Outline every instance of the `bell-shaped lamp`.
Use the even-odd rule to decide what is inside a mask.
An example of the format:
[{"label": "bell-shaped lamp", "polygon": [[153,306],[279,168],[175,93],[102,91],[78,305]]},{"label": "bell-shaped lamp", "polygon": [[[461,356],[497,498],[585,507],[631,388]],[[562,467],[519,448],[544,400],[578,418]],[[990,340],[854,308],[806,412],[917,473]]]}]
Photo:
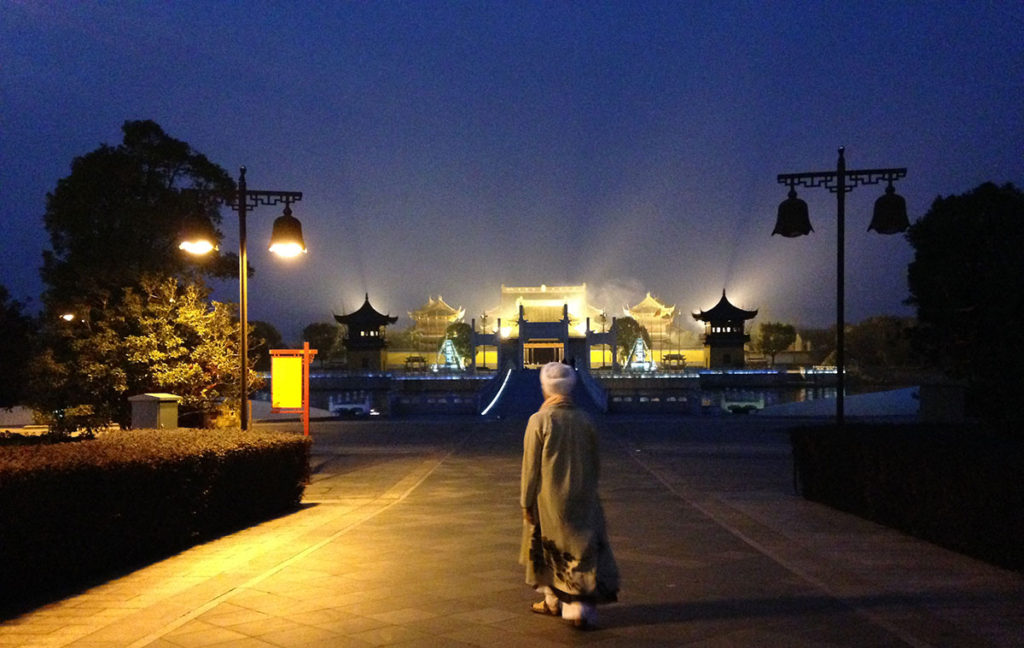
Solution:
[{"label": "bell-shaped lamp", "polygon": [[787,199],[780,203],[778,210],[777,221],[772,235],[779,234],[785,237],[795,237],[808,234],[813,231],[809,219],[808,207],[805,201],[798,198],[795,189],[791,187]]},{"label": "bell-shaped lamp", "polygon": [[274,221],[269,251],[283,257],[293,257],[307,251],[304,241],[300,221],[292,215],[290,206],[286,204],[282,215]]},{"label": "bell-shaped lamp", "polygon": [[907,230],[909,226],[905,199],[895,192],[891,182],[890,182],[883,196],[876,200],[872,220],[868,228],[882,234],[895,234]]},{"label": "bell-shaped lamp", "polygon": [[193,216],[186,221],[179,235],[179,248],[193,255],[204,255],[216,249],[218,237],[216,232],[209,220]]}]

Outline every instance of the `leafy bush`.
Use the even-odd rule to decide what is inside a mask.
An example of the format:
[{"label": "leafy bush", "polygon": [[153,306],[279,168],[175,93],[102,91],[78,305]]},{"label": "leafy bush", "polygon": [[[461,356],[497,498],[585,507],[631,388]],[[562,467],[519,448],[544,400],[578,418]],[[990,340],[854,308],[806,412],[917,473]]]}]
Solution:
[{"label": "leafy bush", "polygon": [[159,558],[203,540],[280,514],[297,507],[309,475],[309,439],[280,433],[231,430],[144,430],[115,432],[80,442],[0,447],[0,606],[34,593],[78,584],[94,576]]},{"label": "leafy bush", "polygon": [[1024,482],[1019,478],[1024,461],[1024,440],[1007,431],[976,427],[851,425],[839,430],[833,427],[802,428],[791,431],[794,462],[801,491],[805,497],[900,530],[929,541],[1010,569],[1024,570],[1024,547],[1018,540],[1024,536]]}]

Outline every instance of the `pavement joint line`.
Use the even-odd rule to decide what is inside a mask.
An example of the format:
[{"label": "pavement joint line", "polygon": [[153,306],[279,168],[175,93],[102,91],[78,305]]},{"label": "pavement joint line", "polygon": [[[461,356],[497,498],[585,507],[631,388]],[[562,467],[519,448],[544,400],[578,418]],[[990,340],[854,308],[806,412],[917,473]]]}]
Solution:
[{"label": "pavement joint line", "polygon": [[[401,480],[399,484],[407,483],[403,491],[396,493],[398,484],[372,501],[386,503],[340,529],[331,535],[293,555],[260,574],[239,585],[232,587],[157,630],[129,644],[125,648],[144,648],[231,598],[240,591],[250,588],[327,545],[359,526],[402,502],[413,492],[439,467],[463,445],[470,435],[466,435],[441,457],[422,462],[419,470],[410,477]],[[370,508],[369,503],[358,508]]]},{"label": "pavement joint line", "polygon": [[628,456],[672,493],[756,550],[814,586],[827,593],[832,597],[891,633],[914,648],[939,648],[933,644],[920,639],[875,613],[855,603],[822,580],[767,546],[753,538],[728,520],[718,508],[724,507],[733,512],[749,519],[746,514],[713,495],[709,494],[699,497],[690,489],[684,486],[674,485],[655,468],[644,462],[636,449],[620,439],[619,444]]}]

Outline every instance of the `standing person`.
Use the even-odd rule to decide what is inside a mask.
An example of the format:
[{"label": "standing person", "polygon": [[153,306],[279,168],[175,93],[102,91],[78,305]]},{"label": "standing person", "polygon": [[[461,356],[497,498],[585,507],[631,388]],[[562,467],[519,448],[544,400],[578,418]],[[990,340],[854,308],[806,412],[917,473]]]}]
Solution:
[{"label": "standing person", "polygon": [[578,628],[592,627],[596,620],[596,604],[616,601],[619,584],[618,569],[607,538],[603,509],[598,495],[599,457],[596,430],[590,418],[575,406],[570,396],[576,381],[575,370],[564,364],[553,362],[543,366],[540,372],[541,386],[545,399],[539,411],[530,417],[524,437],[520,503],[523,510],[524,528],[519,562],[526,566],[526,583],[545,595],[545,600],[533,604],[532,610],[538,614],[560,615]]}]

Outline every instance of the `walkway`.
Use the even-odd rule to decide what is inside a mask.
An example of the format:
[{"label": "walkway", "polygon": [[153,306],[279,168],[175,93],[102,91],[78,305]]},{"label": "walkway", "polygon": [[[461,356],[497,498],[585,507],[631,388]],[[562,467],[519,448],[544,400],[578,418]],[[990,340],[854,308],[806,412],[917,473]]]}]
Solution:
[{"label": "walkway", "polygon": [[152,647],[430,646],[538,647],[589,644],[604,646],[1024,646],[1024,578],[792,496],[789,450],[779,422],[742,417],[714,419],[605,419],[602,487],[611,536],[624,580],[620,603],[601,609],[600,629],[585,634],[527,610],[535,595],[522,584],[522,570],[515,562],[521,522],[516,507],[522,422],[454,419],[429,422],[387,421],[314,423],[316,475],[300,511],[198,547],[0,625],[0,646]]}]

